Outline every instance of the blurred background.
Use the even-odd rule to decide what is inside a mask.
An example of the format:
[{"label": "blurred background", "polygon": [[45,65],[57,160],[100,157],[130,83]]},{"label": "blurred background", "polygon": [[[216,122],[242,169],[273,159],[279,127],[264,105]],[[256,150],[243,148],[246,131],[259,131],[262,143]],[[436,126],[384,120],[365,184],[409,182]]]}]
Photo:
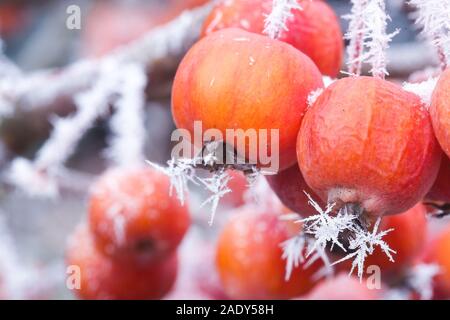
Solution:
[{"label": "blurred background", "polygon": [[[25,72],[32,72],[44,69],[58,69],[82,59],[97,59],[138,38],[154,28],[172,20],[182,12],[204,4],[208,0],[104,0],[100,1],[88,0],[15,0],[11,1],[0,1],[0,33],[4,55]],[[64,190],[58,199],[50,200],[32,198],[14,189],[6,183],[1,183],[0,195],[0,287],[2,282],[2,275],[10,277],[18,292],[4,292],[3,297],[69,299],[73,297],[65,285],[64,250],[67,237],[85,216],[87,195],[85,190]],[[70,102],[60,101],[49,107],[4,118],[0,125],[0,163],[3,172],[13,158],[19,156],[32,159],[51,133],[50,114],[65,116],[74,110]],[[162,164],[170,158],[170,135],[174,127],[170,111],[170,88],[179,58],[160,61],[153,74],[147,92],[146,121],[147,125],[146,158]],[[401,28],[400,34],[395,37],[389,53],[391,79],[405,82],[412,73],[437,65],[433,51],[419,40],[410,16],[412,10],[401,0],[392,0],[387,3],[392,22],[389,26],[390,31]],[[108,166],[102,153],[110,133],[106,119],[97,121],[83,138],[67,165],[71,169],[82,173],[87,185]],[[208,210],[198,208],[204,196],[199,192],[193,195],[194,199],[191,204],[195,224],[183,244],[181,258],[182,268],[194,268],[196,256],[212,254],[207,250],[199,250],[210,245],[220,225],[220,217],[214,227],[207,227]],[[81,7],[81,30],[66,29],[67,9],[71,4]],[[183,293],[175,292],[172,297],[202,298],[206,295],[193,289],[193,285],[183,283],[189,276],[182,272],[177,285],[186,288]],[[341,0],[326,1],[334,8],[339,16],[350,13],[349,1]],[[240,204],[245,182],[240,182],[235,200],[231,199],[219,209],[225,211]],[[346,30],[348,21],[341,19],[342,30]],[[213,271],[210,278],[201,282],[215,282]],[[437,221],[436,228],[442,224]]]}]

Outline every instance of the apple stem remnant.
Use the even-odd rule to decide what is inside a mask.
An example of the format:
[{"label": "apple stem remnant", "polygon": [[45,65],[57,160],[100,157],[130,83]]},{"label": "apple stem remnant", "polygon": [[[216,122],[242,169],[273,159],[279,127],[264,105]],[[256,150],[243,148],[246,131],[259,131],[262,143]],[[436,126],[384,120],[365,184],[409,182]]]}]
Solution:
[{"label": "apple stem remnant", "polygon": [[409,3],[418,9],[416,20],[416,23],[422,27],[422,34],[430,43],[434,45],[437,51],[439,58],[442,70],[444,70],[450,65],[450,0],[409,0]]},{"label": "apple stem remnant", "polygon": [[348,63],[349,69],[349,74],[360,76],[363,63],[368,63],[372,66],[370,73],[375,77],[383,79],[388,75],[387,68],[387,59],[386,52],[392,39],[400,31],[397,30],[390,34],[386,32],[388,22],[390,18],[386,13],[385,0],[352,0],[352,7],[351,14],[344,17],[350,21],[348,30],[345,37],[350,43],[347,50],[349,59]]},{"label": "apple stem remnant", "polygon": [[268,35],[271,39],[278,39],[283,31],[288,31],[287,24],[288,20],[293,17],[292,10],[302,10],[301,6],[297,0],[273,0],[273,4],[271,13],[266,16],[264,28],[264,33]]}]

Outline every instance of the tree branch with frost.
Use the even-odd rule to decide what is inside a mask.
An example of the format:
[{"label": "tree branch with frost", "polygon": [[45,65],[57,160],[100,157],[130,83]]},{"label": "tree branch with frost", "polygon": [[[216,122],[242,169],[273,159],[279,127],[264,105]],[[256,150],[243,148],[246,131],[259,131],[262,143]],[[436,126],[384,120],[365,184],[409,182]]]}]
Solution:
[{"label": "tree branch with frost", "polygon": [[144,112],[145,104],[145,90],[147,79],[144,67],[136,64],[131,64],[123,67],[121,71],[123,78],[121,85],[118,92],[119,96],[114,105],[116,111],[110,121],[110,125],[113,135],[109,142],[110,146],[106,153],[109,158],[117,165],[122,166],[128,166],[139,165],[144,162],[144,150],[146,130],[145,129],[145,116]]},{"label": "tree branch with frost", "polygon": [[385,0],[352,0],[352,10],[350,15],[343,17],[350,20],[348,31],[344,37],[350,41],[348,48],[349,61],[348,62],[350,74],[360,75],[363,63],[367,63],[371,65],[371,74],[376,77],[383,78],[388,75],[387,68],[387,59],[386,52],[392,39],[400,30],[397,30],[389,35],[387,32],[387,25],[390,18],[386,13]]},{"label": "tree branch with frost", "polygon": [[53,118],[54,129],[50,137],[38,152],[36,158],[32,162],[23,158],[14,159],[7,175],[7,181],[23,190],[30,195],[37,196],[55,197],[58,193],[58,189],[56,181],[64,164],[67,160],[74,152],[79,141],[86,131],[91,128],[97,119],[108,112],[111,100],[117,91],[121,74],[116,71],[118,67],[112,60],[105,60],[101,65],[101,75],[96,83],[91,89],[76,95],[75,100],[77,111],[72,115],[65,118]]},{"label": "tree branch with frost", "polygon": [[440,60],[442,69],[444,70],[449,66],[450,60],[450,0],[409,0],[409,4],[416,7],[418,11],[415,18],[416,24],[422,28],[421,34],[432,44],[435,46]]},{"label": "tree branch with frost", "polygon": [[[212,4],[209,3],[201,7],[192,10],[186,11],[169,23],[153,29],[143,36],[135,41],[114,51],[100,60],[82,60],[60,70],[42,70],[34,73],[17,75],[13,78],[0,78],[0,106],[9,106],[11,110],[24,112],[47,108],[56,101],[62,98],[72,97],[91,88],[101,75],[100,67],[104,60],[114,60],[121,64],[135,63],[145,66],[147,73],[151,73],[160,63],[161,59],[172,60],[175,67],[185,52],[197,41],[204,20],[211,9]],[[13,116],[20,116],[20,112],[16,112]]]},{"label": "tree branch with frost", "polygon": [[270,38],[275,39],[279,38],[284,31],[288,31],[287,23],[293,16],[292,10],[302,10],[301,6],[298,2],[298,0],[273,0],[272,9],[269,15],[265,15],[264,33],[268,35]]}]

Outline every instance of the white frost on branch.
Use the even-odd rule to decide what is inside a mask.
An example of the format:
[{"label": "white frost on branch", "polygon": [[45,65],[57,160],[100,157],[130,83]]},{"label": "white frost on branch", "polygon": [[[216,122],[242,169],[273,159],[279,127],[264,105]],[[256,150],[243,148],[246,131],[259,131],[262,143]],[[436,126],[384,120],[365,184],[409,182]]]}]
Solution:
[{"label": "white frost on branch", "polygon": [[52,197],[57,196],[57,190],[56,179],[62,169],[65,162],[73,153],[80,139],[94,124],[97,119],[108,112],[109,104],[120,83],[120,74],[117,70],[117,65],[110,60],[106,60],[101,67],[101,75],[96,83],[90,90],[80,93],[75,96],[76,112],[70,116],[63,118],[53,118],[54,129],[50,137],[38,152],[35,160],[31,161],[21,158],[16,159],[12,162],[11,167],[7,175],[7,180],[12,184],[20,188],[31,196],[39,196]]},{"label": "white frost on branch", "polygon": [[371,65],[371,74],[376,77],[383,78],[388,75],[387,68],[387,59],[386,52],[392,39],[400,30],[397,30],[389,35],[386,30],[388,22],[390,18],[386,13],[385,0],[352,0],[352,10],[350,15],[343,17],[350,20],[349,29],[345,36],[350,42],[348,49],[349,61],[348,59],[349,71],[351,74],[360,75],[363,62]]},{"label": "white frost on branch", "polygon": [[219,203],[220,199],[224,197],[224,196],[233,191],[228,187],[228,183],[231,178],[224,170],[220,170],[213,174],[212,178],[198,178],[198,180],[212,195],[202,203],[201,207],[202,207],[210,203],[211,205],[211,213],[209,223],[210,227],[213,224],[215,216]]},{"label": "white frost on branch", "polygon": [[275,39],[279,38],[284,31],[288,31],[287,23],[293,16],[292,10],[302,10],[302,8],[298,2],[298,0],[273,0],[272,10],[270,14],[265,15],[264,33],[268,35],[270,38]]},{"label": "white frost on branch", "polygon": [[361,281],[364,271],[364,265],[366,258],[374,252],[376,245],[384,252],[391,262],[395,262],[391,254],[396,254],[396,251],[392,250],[386,242],[381,239],[386,235],[395,229],[390,229],[378,232],[379,226],[381,222],[381,218],[378,218],[373,228],[372,232],[366,230],[356,225],[351,228],[354,234],[350,237],[349,250],[352,252],[347,255],[333,264],[337,264],[350,259],[353,259],[352,266],[349,274],[351,275],[356,267],[358,275]]},{"label": "white frost on branch", "polygon": [[422,29],[422,35],[431,43],[436,47],[441,63],[443,70],[450,64],[450,0],[409,0],[410,4],[416,7],[418,11],[415,16],[416,22]]},{"label": "white frost on branch", "polygon": [[100,60],[82,60],[60,70],[44,70],[33,73],[20,75],[13,79],[7,78],[0,79],[0,107],[8,106],[13,110],[27,111],[44,108],[61,98],[73,96],[78,93],[85,91],[94,85],[101,72],[100,68],[104,60],[114,59],[118,64],[125,63],[133,63],[144,65],[148,71],[152,71],[162,59],[172,58],[176,61],[197,41],[204,19],[210,11],[212,4],[209,3],[201,7],[183,12],[180,16],[166,24],[152,29],[142,37],[133,42],[114,51]]},{"label": "white frost on branch", "polygon": [[110,121],[110,126],[114,135],[109,141],[110,145],[106,155],[117,165],[122,166],[128,166],[141,165],[144,160],[145,135],[146,135],[144,110],[145,106],[145,88],[147,79],[144,67],[136,64],[132,64],[123,66],[121,72],[123,79],[121,85],[118,91],[119,97],[115,104],[116,111]]}]

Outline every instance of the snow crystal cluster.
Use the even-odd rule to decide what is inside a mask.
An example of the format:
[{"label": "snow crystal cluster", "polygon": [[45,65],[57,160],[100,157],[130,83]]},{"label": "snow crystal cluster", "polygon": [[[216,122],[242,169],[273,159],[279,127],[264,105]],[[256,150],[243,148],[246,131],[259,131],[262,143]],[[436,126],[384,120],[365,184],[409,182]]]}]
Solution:
[{"label": "snow crystal cluster", "polygon": [[450,0],[409,0],[409,3],[418,9],[416,16],[416,22],[422,29],[422,35],[437,48],[437,49],[443,70],[448,66],[450,59]]},{"label": "snow crystal cluster", "polygon": [[389,35],[386,30],[388,22],[390,18],[386,13],[385,0],[352,0],[352,10],[350,15],[343,17],[350,20],[348,31],[344,37],[350,41],[347,51],[349,58],[348,64],[350,74],[360,75],[363,63],[367,63],[371,65],[371,74],[376,77],[383,78],[388,75],[387,68],[387,61],[386,52],[392,39],[400,30],[397,30]]},{"label": "snow crystal cluster", "polygon": [[[320,258],[324,261],[325,269],[323,275],[329,274],[332,270],[332,266],[347,260],[353,260],[350,275],[357,269],[358,278],[362,279],[364,268],[364,264],[368,256],[372,254],[377,246],[387,255],[390,261],[394,261],[392,254],[396,254],[382,238],[394,229],[390,229],[379,232],[381,217],[376,222],[371,231],[366,229],[361,222],[360,217],[352,213],[345,207],[334,214],[334,204],[329,204],[325,210],[320,207],[312,198],[308,193],[309,202],[314,208],[318,214],[302,219],[296,221],[303,224],[303,230],[300,235],[287,241],[282,245],[284,253],[283,257],[287,260],[286,273],[286,277],[289,277],[294,267],[296,267],[306,259],[312,255],[314,260]],[[331,264],[330,263],[326,254],[327,250],[331,251],[336,245],[343,251],[347,253],[345,257]],[[342,244],[342,234],[347,234],[348,245]],[[306,248],[306,256],[302,255]]]},{"label": "snow crystal cluster", "polygon": [[268,35],[271,39],[276,39],[280,37],[283,31],[288,31],[287,23],[293,16],[292,10],[303,10],[297,0],[273,0],[273,4],[271,13],[266,16],[264,28],[264,33]]}]

